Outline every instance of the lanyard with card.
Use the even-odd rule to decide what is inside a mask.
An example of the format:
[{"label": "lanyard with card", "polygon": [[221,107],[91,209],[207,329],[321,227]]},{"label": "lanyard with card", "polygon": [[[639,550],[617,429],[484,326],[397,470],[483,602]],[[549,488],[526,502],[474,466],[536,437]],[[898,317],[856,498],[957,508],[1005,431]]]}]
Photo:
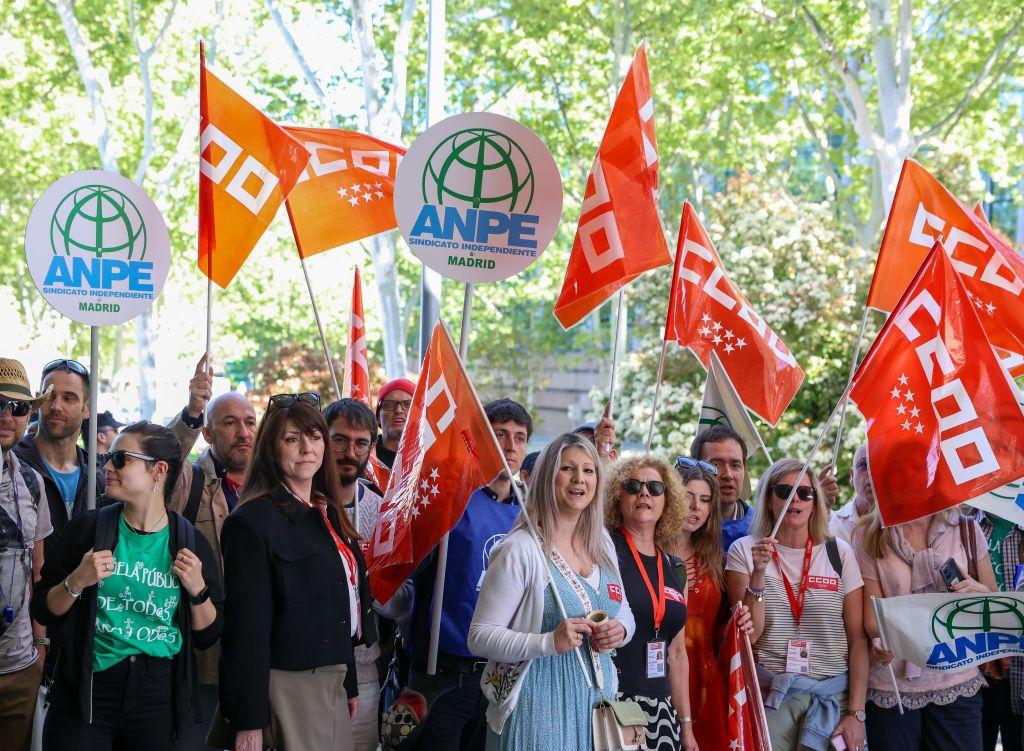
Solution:
[{"label": "lanyard with card", "polygon": [[623,535],[636,563],[638,569],[647,589],[652,602],[654,633],[654,640],[647,642],[646,661],[646,672],[647,678],[660,678],[666,676],[666,641],[659,638],[659,633],[666,611],[666,599],[663,557],[663,553],[655,546],[657,577],[657,588],[653,585],[634,542],[628,531],[623,529]]},{"label": "lanyard with card", "polygon": [[797,625],[799,627],[805,599],[808,587],[808,577],[812,552],[812,542],[809,536],[806,544],[803,564],[797,592],[795,595],[791,584],[783,569],[781,561],[777,552],[773,547],[772,553],[782,579],[789,603]]}]

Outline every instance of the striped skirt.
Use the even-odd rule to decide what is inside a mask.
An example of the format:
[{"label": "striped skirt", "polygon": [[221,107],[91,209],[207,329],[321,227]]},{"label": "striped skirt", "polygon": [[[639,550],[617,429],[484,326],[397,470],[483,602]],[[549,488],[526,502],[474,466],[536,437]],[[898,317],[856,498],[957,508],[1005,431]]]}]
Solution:
[{"label": "striped skirt", "polygon": [[670,698],[655,698],[638,695],[625,695],[619,694],[618,699],[636,701],[644,712],[646,722],[645,729],[646,751],[678,751],[681,747],[680,727],[677,713],[671,702]]}]

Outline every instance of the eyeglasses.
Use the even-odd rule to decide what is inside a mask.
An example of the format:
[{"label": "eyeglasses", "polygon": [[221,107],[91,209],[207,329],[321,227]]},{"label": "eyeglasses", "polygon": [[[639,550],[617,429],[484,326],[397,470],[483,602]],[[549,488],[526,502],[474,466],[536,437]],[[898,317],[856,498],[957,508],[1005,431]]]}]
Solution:
[{"label": "eyeglasses", "polygon": [[86,367],[76,360],[64,358],[51,361],[45,365],[42,371],[43,377],[53,372],[60,370],[66,370],[79,375],[87,379],[89,378],[89,372]]},{"label": "eyeglasses", "polygon": [[31,403],[27,401],[16,400],[0,397],[0,416],[9,407],[12,417],[23,417],[27,415],[31,412]]},{"label": "eyeglasses", "polygon": [[353,441],[348,437],[340,434],[333,434],[330,439],[334,448],[337,453],[347,453],[351,445],[354,449],[354,452],[357,457],[362,458],[368,454],[372,445],[372,440],[360,439]]},{"label": "eyeglasses", "polygon": [[318,393],[314,392],[304,392],[300,393],[294,393],[278,394],[270,396],[270,403],[276,407],[284,409],[290,407],[298,401],[319,408],[320,404],[320,397]]},{"label": "eyeglasses", "polygon": [[117,450],[107,454],[107,460],[117,469],[122,469],[125,465],[127,460],[126,457],[130,456],[145,461],[158,461],[154,457],[139,453],[125,450]]},{"label": "eyeglasses", "polygon": [[[816,492],[813,487],[807,486],[797,486],[795,497],[802,501],[812,501],[816,499]],[[777,484],[773,487],[773,491],[776,498],[784,501],[788,499],[793,490],[793,486],[788,484]]]},{"label": "eyeglasses", "polygon": [[634,495],[639,494],[642,489],[646,487],[651,497],[658,497],[664,494],[667,486],[661,481],[643,481],[632,478],[625,480],[622,484],[622,488],[627,494]]},{"label": "eyeglasses", "polygon": [[407,413],[410,411],[412,402],[411,400],[404,400],[400,401],[396,400],[384,400],[380,402],[380,409],[385,412],[393,412],[401,408],[401,410]]},{"label": "eyeglasses", "polygon": [[675,467],[678,471],[684,468],[698,468],[704,470],[717,477],[718,471],[717,466],[702,460],[697,460],[683,456],[678,456],[676,460]]}]

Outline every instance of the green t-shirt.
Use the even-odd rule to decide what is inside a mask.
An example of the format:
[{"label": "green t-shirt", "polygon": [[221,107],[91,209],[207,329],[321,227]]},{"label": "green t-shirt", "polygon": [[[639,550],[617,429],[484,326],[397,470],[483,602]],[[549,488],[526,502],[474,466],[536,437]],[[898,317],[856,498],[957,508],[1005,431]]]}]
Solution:
[{"label": "green t-shirt", "polygon": [[176,620],[180,597],[179,581],[172,571],[172,563],[169,547],[169,527],[150,534],[140,534],[130,528],[122,516],[119,520],[118,541],[113,553],[116,564],[114,573],[99,583],[93,665],[94,672],[105,670],[131,655],[141,654],[170,659],[180,651],[182,639]]}]

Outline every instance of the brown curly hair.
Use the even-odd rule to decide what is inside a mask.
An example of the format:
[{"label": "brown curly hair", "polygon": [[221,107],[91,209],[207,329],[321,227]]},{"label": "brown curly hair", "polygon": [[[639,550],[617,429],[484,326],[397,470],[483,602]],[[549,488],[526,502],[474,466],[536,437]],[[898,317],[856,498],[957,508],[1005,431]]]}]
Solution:
[{"label": "brown curly hair", "polygon": [[605,486],[605,523],[609,531],[616,531],[622,528],[622,518],[620,503],[623,493],[623,484],[635,470],[646,468],[654,469],[659,475],[666,486],[664,507],[663,512],[655,527],[655,543],[663,550],[667,552],[673,549],[675,540],[682,528],[684,515],[683,500],[684,489],[678,475],[667,462],[652,454],[641,454],[616,461],[607,468]]}]

